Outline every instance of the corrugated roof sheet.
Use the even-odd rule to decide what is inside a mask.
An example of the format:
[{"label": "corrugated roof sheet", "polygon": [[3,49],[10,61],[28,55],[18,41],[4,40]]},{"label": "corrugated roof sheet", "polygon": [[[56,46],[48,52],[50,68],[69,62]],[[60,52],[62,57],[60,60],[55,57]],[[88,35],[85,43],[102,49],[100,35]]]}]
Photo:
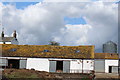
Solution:
[{"label": "corrugated roof sheet", "polygon": [[[18,45],[6,44],[2,44],[2,56],[7,57],[20,57],[18,56],[23,57],[39,57],[44,58],[42,57],[47,58],[94,58],[94,46],[90,45],[92,46],[59,46],[43,45]],[[76,50],[80,50],[80,51],[76,53]],[[44,51],[47,50],[49,51]]]}]

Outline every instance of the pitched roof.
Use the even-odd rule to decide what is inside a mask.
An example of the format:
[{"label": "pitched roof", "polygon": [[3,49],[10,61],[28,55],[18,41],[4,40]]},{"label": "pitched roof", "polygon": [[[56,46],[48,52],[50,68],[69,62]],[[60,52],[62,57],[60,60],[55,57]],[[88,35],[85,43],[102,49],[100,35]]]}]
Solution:
[{"label": "pitched roof", "polygon": [[107,44],[111,44],[118,45],[116,43],[112,41],[107,41],[109,42],[104,43],[104,45]]},{"label": "pitched roof", "polygon": [[92,46],[59,46],[43,45],[18,45],[6,44],[2,44],[2,56],[7,57],[33,57],[48,58],[94,58],[94,46],[90,45]]},{"label": "pitched roof", "polygon": [[16,38],[12,37],[0,37],[0,42],[10,42],[14,39]]},{"label": "pitched roof", "polygon": [[95,53],[95,57],[94,55],[95,59],[119,59],[119,57],[118,53]]}]

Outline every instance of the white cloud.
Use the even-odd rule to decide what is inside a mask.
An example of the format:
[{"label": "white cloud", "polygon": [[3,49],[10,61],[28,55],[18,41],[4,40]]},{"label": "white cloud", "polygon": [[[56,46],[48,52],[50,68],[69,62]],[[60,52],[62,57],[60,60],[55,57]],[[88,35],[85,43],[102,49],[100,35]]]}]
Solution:
[{"label": "white cloud", "polygon": [[[111,3],[95,2],[91,2],[93,3],[38,3],[35,5],[31,5],[23,9],[18,9],[14,6],[10,5],[4,5],[2,13],[3,13],[3,22],[6,32],[6,33],[10,35],[14,29],[16,29],[19,35],[18,40],[19,38],[20,44],[39,44],[37,45],[44,44],[48,44],[48,41],[53,40],[55,40],[61,43],[61,45],[88,45],[93,44],[91,45],[96,45],[96,48],[99,49],[103,43],[109,40],[117,41],[117,34],[118,36],[117,27],[118,29],[117,20],[117,8],[118,8],[117,4]],[[64,21],[64,17],[66,16],[71,17],[80,17],[82,16],[87,22],[87,24],[85,25],[65,25]]]},{"label": "white cloud", "polygon": [[67,45],[71,46],[78,45],[88,45],[89,43],[87,41],[88,32],[91,28],[92,30],[92,26],[88,25],[68,25],[64,26],[67,27],[61,30],[61,34],[60,35],[56,35],[58,36],[54,38],[54,40],[62,43],[62,45]]},{"label": "white cloud", "polygon": [[1,2],[88,2],[97,1],[110,2],[116,2],[120,0],[1,0]]},{"label": "white cloud", "polygon": [[1,2],[0,5],[0,28],[2,24],[2,8],[3,4]]},{"label": "white cloud", "polygon": [[116,2],[120,0],[100,0],[98,1],[109,2]]},{"label": "white cloud", "polygon": [[43,0],[43,2],[90,2],[92,0]]},{"label": "white cloud", "polygon": [[43,0],[43,2],[88,2],[97,1],[110,2],[115,2],[120,0]]}]

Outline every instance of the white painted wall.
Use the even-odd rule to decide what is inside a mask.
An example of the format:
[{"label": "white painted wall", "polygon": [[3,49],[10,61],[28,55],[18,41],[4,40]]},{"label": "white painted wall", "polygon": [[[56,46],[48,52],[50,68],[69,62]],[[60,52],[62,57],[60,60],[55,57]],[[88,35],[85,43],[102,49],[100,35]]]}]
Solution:
[{"label": "white painted wall", "polygon": [[[49,62],[51,61],[48,61],[53,59],[41,58],[28,58],[27,61],[27,69],[32,69],[32,68],[39,71],[56,72],[54,71],[56,71],[56,61],[63,60],[64,65],[63,66],[64,69],[63,70],[64,72],[68,72],[68,70],[69,68],[71,73],[74,72],[78,73],[82,72],[82,59],[54,59],[56,60]],[[86,74],[89,70],[94,70],[94,60],[83,60],[83,69]],[[64,63],[66,62],[70,63],[68,65]],[[54,66],[52,63],[52,65],[49,63],[54,62]],[[53,69],[54,67],[55,69]]]},{"label": "white painted wall", "polygon": [[83,69],[86,70],[94,70],[94,60],[83,60],[84,65],[83,63]]},{"label": "white painted wall", "polygon": [[27,69],[32,69],[32,68],[39,71],[45,71],[49,72],[49,60],[44,58],[27,58]]},{"label": "white painted wall", "polygon": [[[82,59],[57,59],[57,58],[53,61],[51,61],[52,62],[53,62],[55,63],[50,65],[50,64],[50,60],[51,60],[53,59],[41,58],[31,58],[17,57],[3,57],[1,58],[14,59],[24,59],[24,60],[20,60],[20,68],[25,68],[26,65],[26,69],[34,69],[40,71],[55,72],[56,70],[56,61],[62,60],[64,64],[63,67],[64,69],[63,70],[64,72],[68,72],[69,68],[71,72],[72,73],[71,69],[72,70],[74,71],[72,72],[76,72],[74,70],[78,71],[75,73],[80,72],[78,73],[82,72],[82,64],[83,66],[83,71],[88,70],[94,70],[94,60],[89,60],[91,59],[88,60],[84,59],[83,61],[83,65],[82,63]],[[25,58],[26,59],[28,60],[26,62]],[[86,73],[88,72],[83,72]]]},{"label": "white painted wall", "polygon": [[[18,45],[20,43],[18,41],[14,40],[10,41],[12,42],[5,42],[5,44],[14,44]],[[3,42],[0,42],[0,44],[3,44]]]},{"label": "white painted wall", "polygon": [[11,42],[5,42],[5,44],[11,44]]},{"label": "white painted wall", "polygon": [[90,70],[94,70],[94,60],[83,60],[83,64],[82,61],[81,59],[76,59],[78,60],[72,60],[70,63],[70,70],[71,74],[73,72],[82,72],[82,65],[83,65],[83,69],[84,73],[88,73]]},{"label": "white painted wall", "polygon": [[82,71],[82,60],[78,59],[80,60],[71,60],[70,63],[70,72],[73,73],[71,72],[76,72],[77,70]]},{"label": "white painted wall", "polygon": [[105,72],[108,73],[109,73],[109,66],[118,66],[118,60],[105,60]]},{"label": "white painted wall", "polygon": [[0,44],[3,44],[3,42],[0,42]]}]

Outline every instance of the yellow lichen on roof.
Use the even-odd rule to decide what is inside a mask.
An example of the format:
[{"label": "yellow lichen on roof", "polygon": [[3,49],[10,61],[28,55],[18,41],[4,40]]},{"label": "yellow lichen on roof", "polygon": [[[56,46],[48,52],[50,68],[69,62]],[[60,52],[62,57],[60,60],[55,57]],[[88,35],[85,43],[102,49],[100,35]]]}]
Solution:
[{"label": "yellow lichen on roof", "polygon": [[[94,46],[59,46],[43,45],[16,45],[8,44],[10,45],[6,44],[3,44],[2,47],[2,56],[8,57],[9,55],[9,57],[12,56],[12,57],[14,56],[19,57],[17,56],[24,57],[39,57],[54,58],[94,58]],[[44,52],[44,50],[48,50],[48,52]],[[17,49],[14,51],[12,51],[12,49]],[[75,52],[77,51],[79,50],[79,52]]]},{"label": "yellow lichen on roof", "polygon": [[105,54],[103,53],[95,53],[95,56],[94,54],[95,59],[104,59],[105,58]]},{"label": "yellow lichen on roof", "polygon": [[119,59],[118,53],[95,53],[95,59]]},{"label": "yellow lichen on roof", "polygon": [[119,59],[118,53],[106,53],[105,55],[105,59]]}]

